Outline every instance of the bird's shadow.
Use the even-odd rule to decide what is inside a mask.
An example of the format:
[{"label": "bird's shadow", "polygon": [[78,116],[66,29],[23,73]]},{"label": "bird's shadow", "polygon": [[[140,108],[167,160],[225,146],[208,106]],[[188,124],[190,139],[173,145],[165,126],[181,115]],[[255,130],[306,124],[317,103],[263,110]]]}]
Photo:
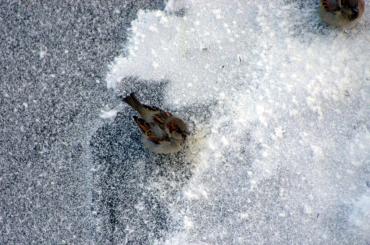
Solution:
[{"label": "bird's shadow", "polygon": [[[158,155],[150,152],[142,145],[140,132],[131,117],[136,114],[128,107],[124,106],[122,111],[118,113],[114,121],[106,124],[99,128],[92,137],[90,143],[91,155],[95,170],[93,174],[92,209],[96,219],[100,221],[96,228],[96,243],[117,243],[117,241],[125,241],[129,244],[147,244],[154,239],[159,239],[168,228],[171,222],[166,203],[178,192],[191,176],[191,164],[187,162],[183,152],[167,155]],[[146,103],[160,107],[162,103],[163,93],[166,82],[153,84],[133,78],[125,78],[132,80],[124,91],[135,92]]]}]

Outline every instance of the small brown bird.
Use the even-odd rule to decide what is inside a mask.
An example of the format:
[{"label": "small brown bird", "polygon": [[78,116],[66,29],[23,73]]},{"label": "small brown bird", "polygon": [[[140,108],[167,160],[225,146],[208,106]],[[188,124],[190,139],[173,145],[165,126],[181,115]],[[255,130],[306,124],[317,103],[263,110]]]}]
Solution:
[{"label": "small brown bird", "polygon": [[168,154],[178,152],[184,147],[187,137],[190,133],[188,127],[184,121],[168,112],[166,112],[156,107],[145,105],[139,102],[133,92],[122,100],[139,113],[141,117],[134,116],[133,119],[140,128],[143,135],[143,144],[152,151],[156,153]]},{"label": "small brown bird", "polygon": [[365,10],[365,0],[321,0],[320,13],[321,18],[328,24],[337,27],[346,28],[350,28],[354,26],[363,15]]}]

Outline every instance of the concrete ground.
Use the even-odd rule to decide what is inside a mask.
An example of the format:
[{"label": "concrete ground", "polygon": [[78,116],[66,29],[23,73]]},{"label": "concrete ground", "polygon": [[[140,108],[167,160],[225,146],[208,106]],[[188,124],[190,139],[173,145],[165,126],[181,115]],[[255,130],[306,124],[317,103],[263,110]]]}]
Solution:
[{"label": "concrete ground", "polygon": [[130,165],[119,165],[126,157],[119,153],[124,147],[125,140],[118,141],[124,132],[118,118],[112,125],[99,118],[100,109],[118,104],[113,91],[108,91],[104,79],[108,66],[122,50],[130,23],[135,17],[139,9],[163,8],[164,4],[159,0],[61,1],[17,1],[5,0],[0,2],[0,166],[0,244],[126,244],[146,244],[149,239],[160,237],[161,232],[166,228],[166,212],[162,210],[156,199],[150,195],[143,197],[144,205],[151,207],[149,211],[136,212],[133,207],[138,201],[136,196],[137,184],[128,184],[135,171]]}]

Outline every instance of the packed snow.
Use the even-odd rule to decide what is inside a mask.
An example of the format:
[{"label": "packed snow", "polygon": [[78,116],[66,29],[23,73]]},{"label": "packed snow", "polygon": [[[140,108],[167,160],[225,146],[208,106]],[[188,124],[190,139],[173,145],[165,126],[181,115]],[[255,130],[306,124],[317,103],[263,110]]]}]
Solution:
[{"label": "packed snow", "polygon": [[[130,38],[125,48],[110,67],[106,85],[120,94],[130,93],[134,80],[124,78],[137,77],[156,87],[161,81],[167,81],[164,89],[163,106],[174,111],[194,124],[194,133],[185,152],[184,161],[191,161],[192,176],[174,196],[168,195],[160,179],[152,179],[149,185],[159,189],[158,199],[169,210],[173,223],[163,237],[151,242],[157,244],[368,244],[370,240],[370,95],[370,19],[368,11],[358,26],[351,30],[340,30],[327,27],[319,21],[317,1],[246,1],[230,0],[176,1],[170,0],[163,11],[140,11],[130,30]],[[108,111],[101,114],[103,118],[115,117],[117,111]],[[194,107],[205,108],[194,113]]]}]

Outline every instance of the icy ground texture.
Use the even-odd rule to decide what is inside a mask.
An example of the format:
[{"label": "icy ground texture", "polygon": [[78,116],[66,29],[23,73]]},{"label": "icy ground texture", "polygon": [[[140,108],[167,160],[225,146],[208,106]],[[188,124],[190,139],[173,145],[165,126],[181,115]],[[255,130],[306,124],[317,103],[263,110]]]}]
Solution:
[{"label": "icy ground texture", "polygon": [[[165,91],[164,106],[176,111],[186,108],[202,106],[210,111],[191,115],[185,110],[181,115],[195,123],[195,136],[186,152],[187,160],[192,159],[193,176],[174,198],[167,198],[165,191],[159,195],[175,222],[163,239],[156,240],[158,244],[369,244],[370,238],[370,25],[368,13],[357,28],[347,32],[331,29],[321,24],[317,16],[317,4],[294,1],[261,1],[205,0],[201,1],[169,1],[165,11],[141,11],[132,25],[131,37],[126,50],[115,61],[107,77],[108,87],[116,89],[120,93],[128,93],[132,80],[123,78],[134,77],[154,81],[168,81]],[[153,179],[149,185],[160,187],[160,180]]]}]

